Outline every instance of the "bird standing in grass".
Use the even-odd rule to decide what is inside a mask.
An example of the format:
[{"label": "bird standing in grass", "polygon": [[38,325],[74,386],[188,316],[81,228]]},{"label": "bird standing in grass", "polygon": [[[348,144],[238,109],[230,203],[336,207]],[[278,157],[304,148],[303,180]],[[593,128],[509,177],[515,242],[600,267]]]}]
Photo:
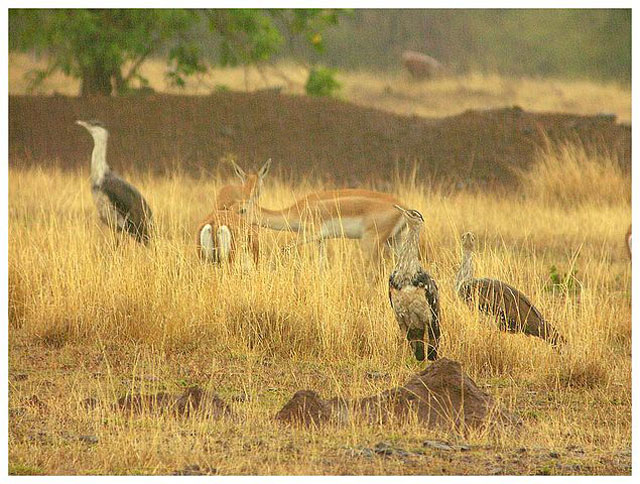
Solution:
[{"label": "bird standing in grass", "polygon": [[462,235],[462,248],[463,252],[462,263],[458,271],[456,279],[456,292],[470,306],[477,306],[480,311],[494,315],[498,318],[500,330],[514,332],[520,332],[541,338],[555,346],[565,341],[561,335],[548,323],[544,319],[540,312],[523,293],[511,286],[499,280],[486,278],[476,279],[473,274],[473,253],[475,249],[476,239],[474,233],[467,232]]},{"label": "bird standing in grass", "polygon": [[440,335],[439,320],[440,316],[438,290],[435,280],[425,271],[420,262],[419,253],[419,241],[421,228],[424,222],[422,215],[417,210],[406,210],[397,205],[393,205],[403,214],[408,223],[408,230],[405,240],[398,253],[398,260],[389,280],[389,294],[390,302],[402,331],[406,336],[417,360],[422,362],[425,358],[424,342],[426,333],[427,341],[427,359],[432,360],[437,360],[437,351]]},{"label": "bird standing in grass", "polygon": [[111,171],[106,160],[108,131],[100,121],[83,121],[79,120],[75,122],[89,131],[93,138],[94,144],[91,160],[91,188],[93,197],[100,219],[106,224],[120,232],[126,232],[141,243],[147,244],[151,238],[152,218],[152,212],[144,198],[136,188]]}]

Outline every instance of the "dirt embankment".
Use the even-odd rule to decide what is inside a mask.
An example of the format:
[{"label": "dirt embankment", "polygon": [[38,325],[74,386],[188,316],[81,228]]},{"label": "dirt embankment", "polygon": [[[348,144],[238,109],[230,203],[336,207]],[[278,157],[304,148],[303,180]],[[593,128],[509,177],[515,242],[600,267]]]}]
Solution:
[{"label": "dirt embankment", "polygon": [[629,170],[631,155],[631,127],[617,123],[613,115],[587,116],[526,112],[517,107],[486,111],[468,111],[456,116],[439,119],[400,116],[331,99],[317,99],[266,92],[250,93],[228,92],[205,97],[161,95],[113,98],[85,98],[9,96],[9,157],[11,166],[56,163],[69,168],[88,165],[92,143],[87,133],[73,123],[77,119],[101,119],[110,128],[109,161],[116,170],[142,169],[160,173],[172,171],[178,163],[186,172],[199,173],[202,167],[214,172],[222,155],[233,154],[242,164],[257,166],[271,156],[276,171],[283,175],[318,177],[342,185],[356,185],[369,181],[388,179],[395,171],[406,172],[417,162],[420,177],[469,182],[493,182],[508,184],[514,181],[513,168],[526,168],[533,160],[538,147],[544,146],[545,136],[552,140],[575,140],[616,155],[624,169]]}]

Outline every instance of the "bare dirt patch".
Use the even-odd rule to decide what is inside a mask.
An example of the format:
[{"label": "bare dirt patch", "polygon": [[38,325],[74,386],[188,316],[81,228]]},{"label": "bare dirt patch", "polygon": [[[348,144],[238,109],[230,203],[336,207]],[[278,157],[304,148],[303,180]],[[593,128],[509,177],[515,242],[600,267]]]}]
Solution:
[{"label": "bare dirt patch", "polygon": [[518,107],[481,111],[467,111],[459,115],[436,119],[397,115],[336,100],[262,92],[250,93],[228,92],[202,96],[153,95],[134,97],[90,98],[9,96],[9,158],[12,166],[58,164],[67,168],[87,167],[93,142],[73,124],[76,119],[102,119],[110,129],[109,159],[113,167],[122,171],[135,169],[170,174],[176,167],[194,174],[217,169],[220,158],[230,154],[247,164],[258,164],[271,157],[275,168],[281,175],[317,177],[343,185],[357,185],[367,181],[385,181],[398,169],[402,174],[418,164],[420,177],[450,180],[467,184],[494,182],[505,184],[515,183],[514,168],[527,168],[548,136],[551,141],[572,140],[613,154],[627,171],[630,165],[631,126],[618,124],[614,115],[585,116],[527,112]]}]

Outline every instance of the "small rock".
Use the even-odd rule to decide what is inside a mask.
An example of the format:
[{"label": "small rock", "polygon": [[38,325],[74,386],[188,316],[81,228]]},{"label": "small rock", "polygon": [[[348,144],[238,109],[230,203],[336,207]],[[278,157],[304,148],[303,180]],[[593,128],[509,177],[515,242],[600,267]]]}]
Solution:
[{"label": "small rock", "polygon": [[375,454],[375,453],[372,449],[368,448],[348,448],[347,451],[347,455],[351,457],[361,457],[372,458]]},{"label": "small rock", "polygon": [[584,449],[576,445],[572,445],[574,444],[567,446],[567,450],[573,452],[577,454],[583,454],[585,453]]},{"label": "small rock", "polygon": [[447,443],[443,441],[431,440],[426,440],[428,441],[424,441],[422,445],[425,447],[433,448],[435,449],[449,451],[454,450],[452,446]]},{"label": "small rock", "polygon": [[380,442],[375,445],[374,449],[375,453],[383,455],[390,455],[393,453],[393,449],[389,443],[387,442]]},{"label": "small rock", "polygon": [[94,435],[81,435],[77,438],[82,442],[84,442],[90,444],[97,444],[99,441],[98,437]]},{"label": "small rock", "polygon": [[198,464],[191,464],[186,466],[179,470],[174,471],[172,475],[177,476],[194,476],[212,474],[217,474],[217,469],[213,468],[214,469],[201,469]]},{"label": "small rock", "polygon": [[384,379],[389,378],[390,374],[376,371],[370,371],[366,373],[366,378],[374,380],[380,380]]},{"label": "small rock", "polygon": [[251,401],[252,399],[251,395],[249,395],[245,393],[243,393],[232,396],[232,401],[241,403]]},{"label": "small rock", "polygon": [[563,472],[572,473],[581,472],[582,468],[580,464],[565,464],[561,463],[557,465],[557,470]]},{"label": "small rock", "polygon": [[388,456],[392,456],[407,457],[415,454],[402,449],[393,447],[390,443],[386,442],[380,442],[375,445],[373,450],[376,454]]},{"label": "small rock", "polygon": [[488,474],[493,475],[499,475],[504,473],[504,469],[501,467],[492,467],[491,469],[490,467]]}]

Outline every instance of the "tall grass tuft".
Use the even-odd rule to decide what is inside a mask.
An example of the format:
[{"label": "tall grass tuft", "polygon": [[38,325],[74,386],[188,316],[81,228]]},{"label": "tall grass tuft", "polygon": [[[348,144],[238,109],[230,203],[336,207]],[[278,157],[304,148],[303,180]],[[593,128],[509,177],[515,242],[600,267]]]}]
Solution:
[{"label": "tall grass tuft", "polygon": [[631,185],[629,175],[625,174],[616,158],[612,155],[594,150],[589,150],[582,144],[567,142],[560,144],[554,144],[547,142],[544,148],[540,150],[538,161],[528,170],[518,172],[521,183],[525,193],[531,199],[548,204],[557,204],[564,207],[569,207],[582,204],[604,204],[613,205],[631,202]]}]

